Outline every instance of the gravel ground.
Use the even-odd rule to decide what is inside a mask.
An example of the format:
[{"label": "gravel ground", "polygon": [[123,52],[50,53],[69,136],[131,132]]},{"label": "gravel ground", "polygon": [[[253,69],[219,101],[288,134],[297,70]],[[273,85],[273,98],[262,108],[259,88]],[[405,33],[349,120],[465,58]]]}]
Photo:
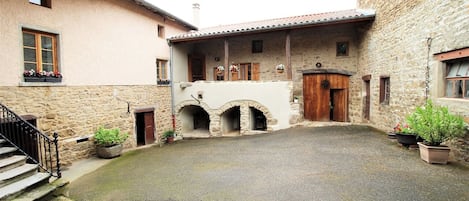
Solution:
[{"label": "gravel ground", "polygon": [[420,159],[418,150],[409,150],[388,139],[385,134],[362,126],[332,126],[313,128],[299,127],[256,136],[246,136],[234,138],[220,138],[180,141],[174,144],[128,152],[99,169],[72,182],[67,188],[70,197],[75,200],[165,200],[169,201],[218,200],[253,200],[257,201],[288,200],[407,200],[469,200],[469,167],[456,162],[445,165],[430,165]]}]

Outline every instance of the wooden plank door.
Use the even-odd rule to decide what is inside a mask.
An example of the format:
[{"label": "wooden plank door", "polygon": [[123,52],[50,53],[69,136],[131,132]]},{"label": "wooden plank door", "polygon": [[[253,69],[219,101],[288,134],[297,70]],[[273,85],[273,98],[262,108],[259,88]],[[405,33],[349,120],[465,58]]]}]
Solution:
[{"label": "wooden plank door", "polygon": [[363,110],[363,115],[365,120],[370,120],[370,96],[371,98],[370,91],[370,80],[365,80],[365,87],[366,93],[365,98],[365,102]]},{"label": "wooden plank door", "polygon": [[347,89],[337,89],[339,90],[333,89],[335,90],[331,90],[331,94],[332,100],[331,99],[332,107],[332,115],[331,120],[336,121],[343,122],[347,121]]},{"label": "wooden plank door", "polygon": [[303,85],[304,107],[304,117],[309,120],[316,121],[328,121],[332,120],[337,121],[348,121],[348,93],[349,79],[347,75],[331,74],[311,74],[303,76]]},{"label": "wooden plank door", "polygon": [[304,106],[304,112],[305,118],[314,121],[330,121],[330,116],[329,111],[330,113],[329,99],[330,93],[329,89],[321,87],[321,81],[327,78],[325,74],[315,74],[313,75],[308,75],[304,76],[303,84]]},{"label": "wooden plank door", "polygon": [[150,144],[154,143],[155,139],[154,134],[155,127],[154,120],[154,113],[152,112],[146,112],[148,113],[144,113],[145,132],[145,144]]},{"label": "wooden plank door", "polygon": [[253,63],[252,68],[252,80],[260,80],[260,64],[258,63]]}]

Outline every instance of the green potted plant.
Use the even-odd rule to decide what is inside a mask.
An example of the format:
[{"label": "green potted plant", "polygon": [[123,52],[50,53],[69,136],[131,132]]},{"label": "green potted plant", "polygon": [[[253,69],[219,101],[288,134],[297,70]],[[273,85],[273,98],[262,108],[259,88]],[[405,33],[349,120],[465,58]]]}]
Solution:
[{"label": "green potted plant", "polygon": [[165,140],[166,143],[172,143],[174,142],[175,132],[172,130],[168,130],[164,132],[162,136]]},{"label": "green potted plant", "polygon": [[104,127],[99,127],[94,136],[94,139],[97,146],[97,153],[98,157],[105,158],[113,158],[121,155],[123,148],[122,143],[128,138],[128,134],[126,133],[121,133],[119,128],[108,129],[102,128]]},{"label": "green potted plant", "polygon": [[449,112],[447,107],[435,106],[431,101],[427,101],[425,105],[416,109],[417,110],[407,117],[407,121],[417,135],[421,137],[424,141],[418,143],[421,159],[429,163],[447,164],[450,148],[440,144],[445,141],[457,137],[461,137],[465,135],[466,131],[466,124],[461,116],[454,115]]}]

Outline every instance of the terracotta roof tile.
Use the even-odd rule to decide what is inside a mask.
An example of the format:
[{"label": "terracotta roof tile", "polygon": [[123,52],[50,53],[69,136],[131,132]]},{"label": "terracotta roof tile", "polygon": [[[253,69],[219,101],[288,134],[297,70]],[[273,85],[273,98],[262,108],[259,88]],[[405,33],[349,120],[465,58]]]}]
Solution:
[{"label": "terracotta roof tile", "polygon": [[329,24],[353,21],[365,21],[374,19],[376,11],[372,10],[351,9],[353,10],[347,10],[331,12],[313,14],[289,17],[265,20],[218,26],[200,29],[199,31],[192,31],[188,33],[174,36],[169,38],[169,40],[175,42],[179,41],[194,40],[201,38],[208,38],[252,32],[271,31],[285,29],[291,29],[319,25],[325,25]]}]

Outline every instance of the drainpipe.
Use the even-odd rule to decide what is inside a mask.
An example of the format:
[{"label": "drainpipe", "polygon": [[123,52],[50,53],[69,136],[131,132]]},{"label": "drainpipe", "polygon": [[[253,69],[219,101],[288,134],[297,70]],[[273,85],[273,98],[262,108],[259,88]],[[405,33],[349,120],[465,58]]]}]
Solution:
[{"label": "drainpipe", "polygon": [[174,70],[173,59],[174,61],[173,54],[173,48],[172,44],[168,39],[168,44],[170,48],[170,76],[171,82],[170,80],[171,94],[171,106],[172,122],[172,126],[174,132],[176,130],[175,113],[175,109],[174,90]]}]

